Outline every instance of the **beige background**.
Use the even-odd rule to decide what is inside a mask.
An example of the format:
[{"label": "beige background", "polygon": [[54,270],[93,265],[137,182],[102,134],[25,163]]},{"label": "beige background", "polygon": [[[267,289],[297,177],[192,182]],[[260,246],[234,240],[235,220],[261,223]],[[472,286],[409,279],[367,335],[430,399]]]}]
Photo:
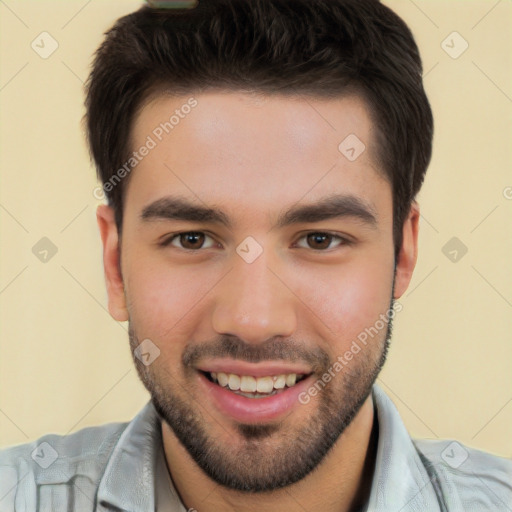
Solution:
[{"label": "beige background", "polygon": [[[1,163],[0,227],[1,231],[0,274],[0,446],[26,442],[48,432],[68,433],[89,425],[130,420],[149,398],[138,380],[130,358],[126,324],[115,323],[106,310],[100,240],[95,221],[95,173],[88,160],[80,121],[83,114],[83,85],[93,53],[105,31],[116,18],[138,8],[140,1],[73,0],[61,1],[0,0],[1,57],[0,61]],[[422,211],[419,261],[411,287],[401,302],[405,309],[398,315],[390,357],[379,382],[396,404],[413,436],[452,439],[504,456],[512,456],[512,314],[512,214],[512,127],[511,54],[512,2],[503,0],[387,1],[407,21],[416,36],[424,61],[425,81],[436,121],[434,156],[420,200]],[[45,60],[30,47],[45,30],[60,44],[57,50]],[[442,42],[456,30],[470,46],[455,60],[443,50]],[[44,264],[31,251],[42,237],[48,237],[59,251]],[[468,247],[468,253],[453,263],[441,250],[453,236]],[[456,35],[445,40],[451,54],[463,48],[463,41]]]}]

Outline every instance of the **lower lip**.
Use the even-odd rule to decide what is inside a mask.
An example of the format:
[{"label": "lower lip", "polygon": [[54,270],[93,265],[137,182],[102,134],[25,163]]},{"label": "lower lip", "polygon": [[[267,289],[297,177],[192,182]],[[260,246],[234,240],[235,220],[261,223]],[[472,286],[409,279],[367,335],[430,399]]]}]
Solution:
[{"label": "lower lip", "polygon": [[299,398],[300,393],[305,391],[309,386],[313,375],[305,378],[292,387],[271,396],[262,398],[250,398],[239,395],[220,386],[212,382],[203,374],[199,371],[199,379],[202,387],[204,386],[207,394],[211,399],[214,406],[217,409],[223,414],[241,423],[253,423],[266,422],[277,419],[290,412],[294,406],[300,405]]}]

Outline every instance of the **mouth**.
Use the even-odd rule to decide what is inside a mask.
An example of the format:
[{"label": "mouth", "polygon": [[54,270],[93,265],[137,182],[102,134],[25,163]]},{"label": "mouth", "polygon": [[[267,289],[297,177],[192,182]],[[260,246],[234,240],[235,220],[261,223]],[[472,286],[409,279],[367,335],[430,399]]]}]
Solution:
[{"label": "mouth", "polygon": [[296,365],[284,365],[278,362],[270,362],[255,365],[241,362],[227,361],[216,361],[196,367],[199,378],[199,392],[208,397],[208,405],[212,407],[212,413],[236,422],[249,424],[264,423],[281,419],[288,415],[293,411],[299,412],[298,406],[302,407],[299,397],[314,381],[315,376],[307,367]]},{"label": "mouth", "polygon": [[237,395],[253,399],[260,399],[270,397],[282,393],[298,384],[301,381],[310,375],[293,373],[257,377],[250,375],[240,375],[232,373],[199,371],[211,382]]}]

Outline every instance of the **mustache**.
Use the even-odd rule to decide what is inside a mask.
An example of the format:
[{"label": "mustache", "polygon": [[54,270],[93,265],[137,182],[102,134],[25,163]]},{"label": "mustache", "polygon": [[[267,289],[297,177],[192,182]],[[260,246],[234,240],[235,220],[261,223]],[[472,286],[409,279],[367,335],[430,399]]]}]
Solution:
[{"label": "mustache", "polygon": [[228,358],[253,363],[280,360],[292,363],[305,363],[312,368],[312,372],[323,373],[330,365],[330,358],[326,351],[319,347],[309,348],[302,342],[290,339],[273,338],[257,344],[249,344],[234,336],[225,335],[217,339],[209,342],[204,342],[186,347],[182,355],[182,363],[187,368],[195,367],[200,361],[209,358]]}]

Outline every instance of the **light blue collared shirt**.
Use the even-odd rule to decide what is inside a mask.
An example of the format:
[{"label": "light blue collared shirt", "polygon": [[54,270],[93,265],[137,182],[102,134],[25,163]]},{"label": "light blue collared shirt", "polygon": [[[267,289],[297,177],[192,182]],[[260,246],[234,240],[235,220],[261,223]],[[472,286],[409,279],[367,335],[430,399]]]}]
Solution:
[{"label": "light blue collared shirt", "polygon": [[[173,486],[165,463],[159,417],[150,401],[132,421],[88,428],[67,436],[47,435],[34,442],[6,449],[0,452],[0,512],[121,511],[142,512],[161,510],[168,512],[187,512]],[[393,403],[378,386],[374,386],[373,397],[379,428],[376,464],[366,512],[502,512],[512,512],[512,461],[466,447],[454,441],[415,441],[411,439]]]}]

